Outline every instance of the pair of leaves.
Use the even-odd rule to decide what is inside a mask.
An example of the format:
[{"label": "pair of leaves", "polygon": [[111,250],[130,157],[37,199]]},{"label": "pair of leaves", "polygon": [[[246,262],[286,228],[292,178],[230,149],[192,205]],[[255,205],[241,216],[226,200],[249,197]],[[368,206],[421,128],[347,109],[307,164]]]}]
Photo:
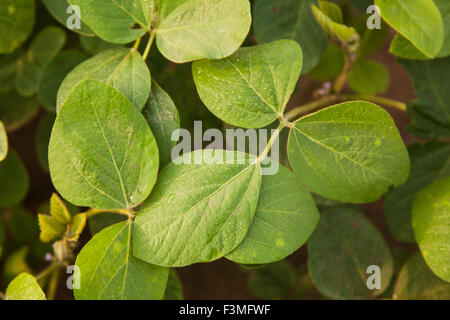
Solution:
[{"label": "pair of leaves", "polygon": [[423,145],[419,144],[413,144],[408,147],[411,160],[411,171],[409,179],[403,186],[398,189],[390,191],[386,196],[384,202],[387,223],[391,233],[398,241],[415,242],[411,221],[411,213],[413,201],[418,192],[433,181],[450,175],[450,144],[441,142],[430,142]]},{"label": "pair of leaves", "polygon": [[446,281],[450,283],[450,250],[449,246],[450,240],[450,176],[434,182],[418,193],[414,200],[412,208],[412,223],[416,240],[422,254],[427,264],[436,275]]},{"label": "pair of leaves", "polygon": [[318,23],[314,17],[311,9],[311,5],[318,4],[317,0],[256,0],[253,7],[254,26],[256,37],[261,44],[283,39],[291,39],[299,43],[303,50],[304,60],[303,73],[306,73],[313,69],[319,62],[326,50],[329,40],[328,36]]},{"label": "pair of leaves", "polygon": [[6,291],[6,300],[46,300],[46,297],[35,278],[31,275],[27,273],[21,273],[13,280],[9,284]]},{"label": "pair of leaves", "polygon": [[3,0],[0,6],[0,54],[4,54],[13,52],[16,49],[27,39],[31,32],[35,21],[35,0]]},{"label": "pair of leaves", "polygon": [[115,48],[100,53],[78,65],[67,75],[58,90],[57,103],[57,110],[59,110],[73,89],[82,81],[88,79],[97,80],[112,86],[118,90],[141,111],[149,96],[151,88],[151,83],[150,72],[140,54],[135,50],[127,48]]},{"label": "pair of leaves", "polygon": [[[431,58],[424,54],[413,45],[412,43],[402,36],[398,34],[394,39],[391,45],[390,52],[399,57],[409,59],[425,60]],[[443,46],[439,53],[437,54],[437,58],[445,57],[450,55],[450,3],[446,0],[433,0],[440,12],[443,20],[444,28],[444,41]]]},{"label": "pair of leaves", "polygon": [[444,27],[442,17],[436,4],[431,0],[411,0],[406,3],[401,0],[375,0],[375,3],[378,7],[384,20],[395,29],[396,29],[403,38],[408,41],[400,40],[394,40],[393,48],[394,52],[398,52],[398,47],[402,47],[395,41],[401,41],[404,43],[410,42],[416,49],[429,58],[433,58],[437,56],[443,47],[444,39]]},{"label": "pair of leaves", "polygon": [[205,58],[221,59],[231,54],[241,45],[249,31],[251,22],[250,5],[249,0],[189,0],[173,1],[163,0],[159,1],[159,8],[155,8],[154,1],[139,0],[127,1],[117,0],[113,1],[105,0],[98,1],[78,0],[69,0],[69,3],[80,6],[82,14],[81,18],[100,38],[113,43],[126,43],[131,42],[150,30],[156,33],[156,41],[159,49],[164,56],[170,60],[179,63]]},{"label": "pair of leaves", "polygon": [[[339,206],[329,209],[322,213],[318,226],[308,242],[308,269],[313,282],[318,290],[327,297],[334,299],[366,299],[378,296],[388,287],[393,273],[393,260],[389,249],[380,233],[356,208],[348,206]],[[367,286],[367,268],[372,265],[380,266],[381,276],[381,289],[370,290]]]},{"label": "pair of leaves", "polygon": [[408,110],[412,119],[412,123],[409,128],[412,133],[420,137],[431,138],[450,137],[450,92],[446,84],[450,79],[450,57],[447,58],[423,61],[418,61],[399,59],[399,61],[406,69],[413,80],[414,86],[418,99],[410,104]]},{"label": "pair of leaves", "polygon": [[50,201],[50,216],[42,214],[38,215],[41,232],[40,237],[41,241],[48,242],[56,240],[63,237],[63,235],[67,235],[67,240],[72,241],[77,241],[86,223],[86,214],[82,213],[75,215],[73,218],[62,200],[55,194],[53,194]]},{"label": "pair of leaves", "polygon": [[85,80],[75,87],[61,108],[55,122],[50,140],[49,153],[50,174],[55,187],[64,198],[79,206],[85,206],[103,209],[130,209],[141,203],[150,193],[156,180],[159,162],[158,155],[158,149],[152,133],[145,119],[135,106],[117,90],[103,83],[93,80]]}]

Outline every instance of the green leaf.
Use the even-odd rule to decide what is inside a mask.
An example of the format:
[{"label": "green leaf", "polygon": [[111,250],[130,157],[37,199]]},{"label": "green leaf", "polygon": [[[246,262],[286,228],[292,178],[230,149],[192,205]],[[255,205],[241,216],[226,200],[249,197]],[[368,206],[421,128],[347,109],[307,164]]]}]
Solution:
[{"label": "green leaf", "polygon": [[211,112],[224,121],[236,126],[248,128],[257,128],[265,126],[277,119],[283,112],[294,90],[300,74],[302,65],[302,52],[300,46],[292,40],[281,40],[272,43],[251,47],[241,48],[231,57],[221,60],[201,60],[193,64],[193,75],[200,97]]},{"label": "green leaf", "polygon": [[66,35],[63,29],[54,26],[50,26],[45,28],[36,35],[27,51],[17,63],[16,68],[15,88],[20,95],[25,96],[29,96],[33,95],[37,92],[42,73],[45,67],[58,53],[63,47],[66,41]]},{"label": "green leaf", "polygon": [[20,207],[17,207],[7,212],[6,219],[6,223],[10,234],[12,238],[15,242],[22,243],[31,242],[37,240],[39,233],[39,229],[36,217],[31,215],[31,213]]},{"label": "green leaf", "polygon": [[97,37],[80,36],[80,43],[85,52],[91,55],[95,55],[105,50],[116,48],[120,45],[113,44],[105,41]]},{"label": "green leaf", "polygon": [[96,234],[84,247],[79,254],[76,261],[76,266],[80,267],[81,277],[81,284],[80,289],[74,289],[74,295],[77,300],[139,300],[162,299],[164,295],[168,276],[168,269],[148,264],[133,257],[131,242],[133,225],[130,221],[119,223],[109,227]]},{"label": "green leaf", "polygon": [[123,221],[127,219],[128,218],[124,215],[115,213],[105,212],[94,215],[88,219],[88,224],[92,235],[94,235],[107,227]]},{"label": "green leaf", "polygon": [[54,218],[50,216],[42,214],[38,215],[40,230],[41,228],[40,239],[43,242],[50,242],[59,239],[64,233],[66,229],[66,225],[63,224]]},{"label": "green leaf", "polygon": [[14,251],[5,259],[3,268],[4,278],[4,283],[8,283],[14,279],[18,275],[23,272],[27,272],[28,273],[32,272],[26,260],[30,249],[26,246],[24,246]]},{"label": "green leaf", "polygon": [[142,112],[150,127],[155,137],[160,153],[160,162],[161,166],[168,163],[170,160],[172,148],[176,145],[177,141],[172,141],[172,134],[175,130],[180,128],[180,120],[178,111],[174,103],[170,97],[154,80],[152,83],[152,88],[149,99],[143,109]]},{"label": "green leaf", "polygon": [[79,213],[74,216],[68,230],[68,240],[71,241],[78,241],[79,237],[84,229],[85,225],[86,225],[87,219],[86,213]]},{"label": "green leaf", "polygon": [[179,157],[180,164],[170,163],[161,173],[152,195],[144,202],[135,221],[135,231],[133,241],[135,257],[152,264],[175,267],[184,266],[199,262],[208,262],[221,258],[237,247],[243,240],[253,219],[258,199],[261,181],[261,166],[255,162],[253,157],[240,153],[229,151],[208,149],[195,151]]},{"label": "green leaf", "polygon": [[135,40],[147,32],[150,26],[153,13],[154,0],[135,0],[131,1],[127,0],[98,0],[94,1],[88,0],[68,0],[69,3],[80,7],[82,21],[86,23],[95,34],[106,41],[114,43],[128,43]]},{"label": "green leaf", "polygon": [[141,55],[135,50],[131,50],[128,48],[117,48],[102,52],[80,64],[71,71],[64,80],[59,88],[57,100],[57,110],[59,110],[73,89],[82,81],[88,79],[96,80],[107,84],[117,89],[141,111],[150,95],[151,83],[150,73]]},{"label": "green leaf", "polygon": [[[363,58],[375,52],[383,46],[389,34],[390,29],[388,25],[383,22],[381,25],[381,29],[367,29],[364,33],[363,37],[362,37],[358,53],[358,58]],[[366,21],[364,18],[364,28],[366,28]],[[373,0],[368,0],[371,1]]]},{"label": "green leaf", "polygon": [[58,90],[67,74],[73,69],[87,58],[85,54],[77,50],[66,50],[59,54],[50,61],[44,69],[42,73],[38,89],[38,96],[42,106],[48,111],[52,112],[56,112],[57,94]]},{"label": "green leaf", "polygon": [[347,0],[354,5],[359,9],[365,12],[369,6],[373,4],[373,0]]},{"label": "green leaf", "polygon": [[[409,41],[401,35],[397,34],[393,40],[391,44],[390,52],[395,55],[402,58],[410,59],[425,60],[429,58],[420,51]],[[443,19],[444,27],[444,44],[441,50],[437,56],[438,58],[445,57],[450,55],[450,2],[447,0],[433,0],[437,6],[440,12]]]},{"label": "green leaf", "polygon": [[15,80],[16,66],[23,53],[22,49],[18,49],[12,53],[6,55],[0,56],[0,93],[6,93],[13,89],[15,85]]},{"label": "green leaf", "polygon": [[4,160],[6,157],[8,153],[8,140],[6,130],[2,121],[0,121],[0,162]]},{"label": "green leaf", "polygon": [[225,257],[228,259],[241,264],[262,264],[274,262],[283,259],[295,251],[307,241],[319,221],[319,214],[311,196],[294,174],[280,164],[279,171],[274,175],[263,175],[262,184],[258,203],[253,222],[246,236],[239,246]]},{"label": "green leaf", "polygon": [[398,189],[389,191],[384,199],[384,208],[386,215],[387,224],[391,233],[397,241],[411,242],[415,242],[411,221],[411,214],[413,199],[421,189],[435,180],[450,175],[450,144],[441,142],[430,142],[423,145],[416,143],[407,147],[411,158],[411,172],[408,180],[403,186]]},{"label": "green leaf", "polygon": [[163,300],[183,300],[183,291],[181,283],[179,278],[174,269],[170,269],[169,274],[166,290]]},{"label": "green leaf", "polygon": [[288,146],[288,157],[292,168],[299,178],[311,191],[327,198],[344,202],[362,203],[375,201],[392,186],[397,187],[405,183],[408,177],[410,166],[409,156],[393,120],[385,110],[371,103],[360,101],[339,104],[301,118],[290,131]]},{"label": "green leaf", "polygon": [[23,43],[27,39],[31,32],[35,21],[35,0],[3,0],[0,5],[0,54],[11,53]]},{"label": "green leaf", "polygon": [[0,209],[11,207],[18,204],[23,200],[29,189],[29,178],[25,167],[21,160],[14,150],[10,149],[8,155],[0,164]]},{"label": "green leaf", "polygon": [[424,261],[420,253],[417,253],[410,258],[409,258],[401,270],[394,288],[393,299],[404,300],[450,300],[450,283],[445,282],[433,274]]},{"label": "green leaf", "polygon": [[450,241],[450,176],[434,182],[418,193],[414,200],[412,208],[412,224],[416,240],[422,254],[427,264],[436,275],[446,281],[450,283],[450,249],[449,245]]},{"label": "green leaf", "polygon": [[157,35],[156,40],[158,48],[167,59],[177,63],[182,63],[205,58],[222,59],[232,54],[241,46],[249,31],[251,23],[251,15],[250,4],[248,0],[182,0],[178,1],[168,0],[160,0],[160,23],[156,30]]},{"label": "green leaf", "polygon": [[401,0],[375,0],[375,4],[379,7],[382,16],[385,21],[395,29],[404,37],[410,41],[417,49],[429,58],[433,58],[437,56],[443,47],[444,35],[444,30],[442,17],[435,3],[431,0],[411,0],[406,3]]},{"label": "green leaf", "polygon": [[7,300],[46,300],[46,297],[35,278],[31,275],[27,273],[21,273],[9,284],[7,288],[6,293]]},{"label": "green leaf", "polygon": [[64,198],[76,205],[105,209],[129,209],[138,205],[147,198],[156,181],[159,161],[158,149],[152,133],[145,119],[135,106],[128,101],[119,91],[103,83],[93,80],[87,80],[80,83],[71,93],[60,110],[52,131],[49,148],[49,156],[50,172],[54,186]]},{"label": "green leaf", "polygon": [[450,93],[447,84],[450,80],[450,56],[448,58],[424,61],[418,61],[399,59],[400,64],[407,70],[413,80],[414,86],[418,99],[409,106],[408,110],[412,119],[412,123],[409,128],[412,133],[420,137],[431,138],[446,137],[450,137]]},{"label": "green leaf", "polygon": [[[308,242],[308,267],[313,283],[320,292],[331,299],[368,299],[380,295],[388,286],[392,276],[394,267],[391,253],[382,236],[366,217],[360,213],[358,208],[347,206],[338,206],[327,210],[322,213],[318,226]],[[371,275],[366,273],[367,268],[372,265],[377,265],[380,269],[380,289],[367,289],[367,278]]]},{"label": "green leaf", "polygon": [[249,291],[253,296],[264,299],[279,299],[288,294],[294,285],[295,283],[295,271],[291,265],[286,261],[281,261],[279,262],[270,264],[255,271],[255,272],[249,281]]},{"label": "green leaf", "polygon": [[18,94],[14,91],[9,92],[4,94],[0,94],[0,121],[2,121],[8,132],[10,132],[18,129],[27,123],[36,115],[39,110],[39,105],[36,97],[23,97]]},{"label": "green leaf", "polygon": [[50,139],[51,133],[55,119],[56,119],[56,114],[50,113],[44,116],[41,120],[39,124],[38,129],[36,136],[36,153],[38,161],[41,167],[45,172],[49,172],[48,155],[48,147]]},{"label": "green leaf", "polygon": [[314,17],[311,8],[311,4],[318,4],[317,0],[256,0],[253,7],[254,25],[255,33],[259,43],[265,43],[283,39],[291,39],[297,41],[303,49],[304,59],[303,73],[306,73],[313,69],[319,62],[326,50],[329,40],[328,36],[318,23]]},{"label": "green leaf", "polygon": [[345,61],[344,58],[344,54],[341,48],[335,44],[330,42],[327,50],[319,62],[307,75],[312,79],[321,81],[328,80],[332,79],[338,75],[343,69]]},{"label": "green leaf", "polygon": [[390,77],[389,72],[383,64],[374,61],[368,60],[359,60],[353,68],[350,74],[348,81],[351,88],[355,91],[359,93],[372,95],[379,93],[384,93],[388,89],[390,81]]},{"label": "green leaf", "polygon": [[[68,0],[42,0],[43,4],[54,18],[59,22],[66,27],[67,25],[68,18],[75,13],[68,14],[67,10],[70,5]],[[82,21],[81,22],[80,29],[74,28],[72,31],[85,35],[93,36],[94,34],[92,30]],[[83,15],[83,13],[80,14]]]},{"label": "green leaf", "polygon": [[68,224],[70,223],[72,219],[71,215],[69,211],[66,207],[62,199],[55,193],[51,196],[50,203],[50,215],[59,222],[63,224]]},{"label": "green leaf", "polygon": [[319,7],[312,5],[313,14],[316,19],[323,29],[333,37],[339,40],[344,43],[347,43],[359,38],[357,31],[353,27],[349,27],[343,24],[343,15],[340,7],[333,3],[327,1],[319,0]]}]

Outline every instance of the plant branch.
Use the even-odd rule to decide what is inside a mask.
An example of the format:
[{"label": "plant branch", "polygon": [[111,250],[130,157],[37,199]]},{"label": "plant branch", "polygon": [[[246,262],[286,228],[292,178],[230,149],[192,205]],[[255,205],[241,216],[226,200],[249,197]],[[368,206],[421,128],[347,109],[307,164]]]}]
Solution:
[{"label": "plant branch", "polygon": [[87,218],[89,218],[95,215],[102,213],[114,213],[124,215],[128,217],[134,215],[133,212],[125,209],[106,210],[102,209],[98,209],[92,208],[85,212]]},{"label": "plant branch", "polygon": [[154,40],[156,35],[156,31],[153,29],[150,33],[150,37],[149,39],[143,55],[144,62],[147,58],[149,53]]},{"label": "plant branch", "polygon": [[286,121],[280,121],[280,124],[270,138],[265,148],[261,154],[258,157],[256,161],[260,163],[262,161],[266,158],[272,146],[278,137],[281,131],[286,125]]},{"label": "plant branch", "polygon": [[56,295],[59,281],[60,275],[60,270],[58,267],[52,274],[52,276],[51,276],[48,288],[48,295],[47,293],[48,300],[54,300]]},{"label": "plant branch", "polygon": [[329,95],[304,105],[299,106],[291,110],[284,115],[284,119],[288,120],[292,120],[294,118],[298,116],[327,106],[332,103],[336,102],[340,99],[338,95]]},{"label": "plant branch", "polygon": [[138,51],[140,43],[141,43],[142,37],[139,37],[136,41],[133,47],[134,50]]},{"label": "plant branch", "polygon": [[341,96],[343,100],[365,100],[370,102],[377,103],[387,106],[395,108],[401,111],[405,112],[407,111],[407,107],[405,103],[399,101],[377,96],[358,94],[360,95],[357,94],[353,95],[343,95]]},{"label": "plant branch", "polygon": [[48,276],[55,270],[59,267],[58,263],[55,261],[46,268],[38,274],[35,277],[37,281],[39,281],[43,280]]}]

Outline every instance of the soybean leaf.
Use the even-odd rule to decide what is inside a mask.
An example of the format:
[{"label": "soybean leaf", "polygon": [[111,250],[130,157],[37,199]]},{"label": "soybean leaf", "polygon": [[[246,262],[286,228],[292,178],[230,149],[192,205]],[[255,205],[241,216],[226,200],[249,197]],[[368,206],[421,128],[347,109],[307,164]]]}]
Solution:
[{"label": "soybean leaf", "polygon": [[58,221],[52,217],[44,214],[39,214],[38,217],[40,229],[41,230],[40,237],[41,242],[50,242],[56,240],[61,237],[64,233],[66,229],[66,225]]},{"label": "soybean leaf", "polygon": [[385,21],[395,29],[404,37],[410,41],[420,52],[430,58],[436,57],[442,49],[444,40],[444,30],[442,17],[435,3],[431,0],[411,0],[406,3],[400,0],[375,0],[375,4],[379,7],[382,16]]},{"label": "soybean leaf", "polygon": [[6,157],[8,153],[8,140],[6,130],[2,121],[0,121],[0,162],[4,160]]},{"label": "soybean leaf", "polygon": [[411,158],[411,171],[408,181],[401,187],[395,190],[390,190],[384,198],[384,208],[386,215],[387,224],[391,233],[397,241],[411,242],[415,242],[411,221],[411,215],[412,205],[414,198],[421,189],[435,180],[450,175],[450,144],[441,142],[430,142],[423,145],[416,143],[407,147]]},{"label": "soybean leaf", "polygon": [[140,110],[143,108],[150,94],[151,84],[150,73],[141,55],[135,50],[131,50],[128,48],[117,48],[104,51],[85,61],[73,69],[67,76],[62,83],[58,91],[57,104],[57,110],[59,110],[69,94],[81,81],[88,79],[97,80],[112,86],[118,90]]},{"label": "soybean leaf", "polygon": [[[69,17],[76,13],[67,13],[70,4],[68,0],[42,0],[43,4],[54,18],[63,25],[67,27],[67,22]],[[92,30],[82,21],[80,21],[80,29],[74,28],[72,31],[85,35],[93,36],[94,34]],[[82,14],[84,13],[80,12],[82,16]]]},{"label": "soybean leaf", "polygon": [[24,198],[28,191],[29,185],[29,178],[25,167],[18,155],[11,149],[8,153],[7,157],[0,163],[0,209],[10,207],[20,203]]},{"label": "soybean leaf", "polygon": [[322,58],[319,62],[307,75],[313,79],[321,81],[333,79],[335,77],[341,72],[344,66],[344,54],[341,48],[335,44],[330,42],[330,43],[325,53]]},{"label": "soybean leaf", "polygon": [[3,0],[0,5],[0,54],[11,53],[23,43],[27,39],[31,32],[35,21],[35,0]]},{"label": "soybean leaf", "polygon": [[111,226],[103,230],[94,236],[83,248],[77,257],[76,264],[79,267],[82,274],[80,288],[74,290],[74,295],[77,300],[146,300],[163,299],[168,277],[168,269],[148,264],[133,257],[131,243],[133,228],[132,222],[126,221]]},{"label": "soybean leaf", "polygon": [[95,55],[105,50],[116,48],[120,45],[110,43],[103,40],[97,37],[81,36],[80,37],[80,43],[85,52],[91,55]]},{"label": "soybean leaf", "polygon": [[94,215],[88,219],[88,223],[91,234],[94,235],[107,227],[123,221],[127,219],[125,215],[114,213],[108,212],[105,212]]},{"label": "soybean leaf", "polygon": [[374,61],[368,60],[359,60],[355,65],[352,70],[348,79],[350,87],[355,91],[360,93],[367,94],[371,94],[384,93],[388,89],[390,81],[390,77],[389,72],[383,64]]},{"label": "soybean leaf", "polygon": [[128,43],[136,39],[146,33],[149,29],[152,20],[154,0],[98,0],[94,1],[88,0],[68,0],[69,3],[80,7],[82,21],[86,23],[90,28],[96,34],[101,38],[106,41],[114,43]]},{"label": "soybean leaf", "polygon": [[3,269],[4,283],[8,283],[14,279],[18,275],[23,272],[27,272],[28,273],[32,272],[32,271],[28,264],[26,260],[29,252],[29,247],[23,246],[18,249],[13,251],[5,260]]},{"label": "soybean leaf", "polygon": [[410,258],[409,258],[402,268],[399,275],[396,283],[394,289],[393,299],[404,300],[450,300],[450,283],[444,281],[433,274],[419,253],[417,253]]},{"label": "soybean leaf", "polygon": [[450,137],[450,92],[446,84],[450,81],[450,57],[446,57],[448,58],[423,61],[418,61],[399,59],[399,61],[406,69],[412,78],[418,99],[409,105],[408,111],[412,119],[412,123],[409,128],[411,132],[418,136],[427,138]]},{"label": "soybean leaf", "polygon": [[181,283],[179,278],[174,269],[170,269],[169,274],[166,290],[163,300],[183,300],[183,291]]},{"label": "soybean leaf", "polygon": [[39,228],[36,222],[36,217],[31,215],[31,213],[24,209],[20,207],[15,208],[7,211],[6,220],[6,224],[8,228],[9,233],[14,241],[19,243],[23,243],[30,242],[36,240],[39,235]]},{"label": "soybean leaf", "polygon": [[15,87],[18,93],[23,96],[29,96],[33,95],[37,92],[42,73],[47,63],[51,61],[53,57],[57,55],[64,45],[66,41],[66,35],[63,29],[54,26],[50,26],[45,28],[36,35],[27,51],[16,64],[16,68]]},{"label": "soybean leaf", "polygon": [[45,172],[49,172],[48,155],[48,147],[50,139],[51,133],[55,119],[56,119],[56,115],[52,113],[49,113],[42,118],[40,122],[36,136],[36,153],[38,161],[41,167]]},{"label": "soybean leaf", "polygon": [[21,57],[23,53],[22,49],[18,49],[12,53],[0,57],[0,93],[6,93],[13,89],[15,85],[15,76],[17,63]]},{"label": "soybean leaf", "polygon": [[152,83],[152,88],[149,99],[143,109],[142,112],[150,127],[156,139],[160,153],[160,160],[161,166],[170,161],[171,152],[173,147],[176,145],[177,141],[172,141],[172,134],[175,130],[180,128],[180,120],[178,111],[174,103],[170,97],[154,80]]},{"label": "soybean leaf", "polygon": [[53,218],[59,222],[63,224],[68,224],[72,221],[71,215],[69,211],[60,197],[55,193],[51,196],[50,203],[50,213]]},{"label": "soybean leaf", "polygon": [[[390,30],[389,26],[383,22],[381,24],[381,29],[367,29],[364,34],[361,40],[360,46],[358,52],[358,57],[363,58],[375,52],[382,47],[385,42]],[[364,24],[367,21],[364,19]]]},{"label": "soybean leaf", "polygon": [[[393,260],[389,249],[382,236],[364,215],[358,212],[358,208],[347,206],[338,206],[327,210],[322,213],[318,226],[308,242],[308,265],[310,276],[317,289],[326,296],[333,299],[366,299],[378,296],[388,287],[393,273]],[[366,268],[374,264],[380,268],[380,283],[381,289],[368,289]]]},{"label": "soybean leaf", "polygon": [[265,43],[283,39],[291,39],[298,42],[302,48],[304,56],[303,74],[313,69],[319,62],[326,50],[329,40],[328,36],[318,23],[314,17],[311,8],[311,4],[318,4],[317,0],[256,0],[253,8],[254,24],[255,33],[259,43]]},{"label": "soybean leaf", "polygon": [[299,78],[302,65],[302,52],[300,46],[292,40],[282,40],[252,47],[241,48],[231,57],[221,60],[201,60],[193,64],[193,74],[199,95],[202,100],[212,113],[224,121],[233,125],[248,128],[258,128],[268,125],[282,114]]},{"label": "soybean leaf", "polygon": [[151,195],[143,204],[135,221],[135,231],[133,237],[134,255],[141,260],[158,265],[175,267],[188,265],[199,262],[209,262],[220,258],[234,250],[244,238],[253,219],[258,199],[261,181],[261,169],[259,163],[254,162],[254,158],[241,153],[222,150],[207,149],[195,151],[181,156],[176,161],[180,164],[170,163],[161,173],[157,185]]},{"label": "soybean leaf", "polygon": [[73,217],[71,222],[69,226],[69,229],[67,233],[67,239],[70,241],[78,241],[78,240],[80,236],[83,231],[87,221],[87,217],[86,213],[78,213]]},{"label": "soybean leaf", "polygon": [[4,94],[0,94],[0,121],[2,121],[8,132],[10,132],[20,128],[33,118],[39,110],[39,105],[36,97],[23,97],[18,94],[14,91],[9,92]]},{"label": "soybean leaf", "polygon": [[225,257],[228,259],[241,264],[261,264],[274,262],[283,259],[295,251],[306,242],[319,221],[319,214],[311,196],[294,174],[284,167],[280,165],[278,172],[274,175],[263,175],[262,184],[258,203],[253,222],[246,236],[239,246]]},{"label": "soybean leaf", "polygon": [[417,194],[414,200],[412,208],[412,224],[416,241],[427,264],[436,275],[446,281],[450,283],[450,250],[449,246],[450,240],[450,176],[445,178],[438,180],[429,185]]},{"label": "soybean leaf", "polygon": [[8,286],[6,292],[6,300],[46,300],[46,297],[35,278],[31,275],[27,273],[20,273]]},{"label": "soybean leaf", "polygon": [[103,83],[93,80],[87,80],[80,83],[67,98],[59,113],[54,125],[49,146],[49,156],[50,172],[54,186],[64,198],[76,205],[106,209],[119,209],[135,207],[143,201],[149,194],[156,180],[158,168],[158,149],[151,130],[140,112],[117,90]]},{"label": "soybean leaf", "polygon": [[74,68],[87,58],[85,54],[77,50],[66,50],[57,55],[54,59],[50,61],[44,69],[42,73],[38,89],[38,96],[42,106],[47,110],[54,113],[56,110],[57,96],[58,90],[67,74]]},{"label": "soybean leaf", "polygon": [[[429,58],[421,52],[409,41],[401,35],[397,34],[393,40],[391,45],[390,52],[396,56],[408,59],[415,59],[422,60]],[[450,2],[446,0],[434,0],[440,12],[443,19],[444,27],[444,43],[442,48],[437,57],[445,57],[450,55]]]},{"label": "soybean leaf", "polygon": [[362,203],[375,201],[392,186],[398,187],[406,182],[409,173],[410,165],[409,156],[398,131],[392,119],[385,110],[371,103],[360,101],[339,104],[299,119],[290,131],[288,143],[288,157],[292,168],[302,182],[314,192],[327,198],[344,202]]},{"label": "soybean leaf", "polygon": [[347,0],[354,5],[359,9],[365,12],[369,6],[373,4],[373,1],[371,0]]},{"label": "soybean leaf", "polygon": [[178,1],[160,0],[160,23],[156,30],[157,34],[156,38],[158,49],[168,59],[177,63],[182,63],[204,58],[221,59],[230,55],[238,49],[245,39],[249,31],[251,23],[251,15],[250,4],[248,0],[184,0]]},{"label": "soybean leaf", "polygon": [[359,37],[356,31],[353,27],[349,27],[343,24],[343,15],[340,7],[335,4],[328,1],[319,0],[319,7],[312,5],[312,10],[314,16],[318,22],[322,27],[326,31],[333,37],[339,40],[344,43],[347,43],[355,39],[358,39]]},{"label": "soybean leaf", "polygon": [[281,261],[269,264],[255,271],[255,272],[249,281],[249,291],[253,296],[264,299],[279,299],[289,293],[295,283],[295,271],[291,265],[286,261]]}]

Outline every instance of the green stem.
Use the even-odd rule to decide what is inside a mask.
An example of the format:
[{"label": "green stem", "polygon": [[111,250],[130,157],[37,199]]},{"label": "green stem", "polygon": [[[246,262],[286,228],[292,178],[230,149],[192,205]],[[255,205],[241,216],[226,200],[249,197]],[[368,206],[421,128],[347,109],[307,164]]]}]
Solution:
[{"label": "green stem", "polygon": [[141,43],[142,37],[139,37],[136,41],[133,47],[134,50],[138,51],[140,43]]},{"label": "green stem", "polygon": [[144,62],[147,58],[149,53],[154,40],[156,35],[156,31],[154,30],[153,29],[150,33],[150,37],[144,52],[143,56]]},{"label": "green stem", "polygon": [[85,213],[87,218],[89,218],[95,215],[102,213],[107,213],[105,212],[112,213],[121,214],[129,217],[130,216],[135,215],[131,211],[124,209],[107,210],[101,209],[96,209],[92,208],[94,209],[90,209],[87,211],[83,213]]},{"label": "green stem", "polygon": [[387,106],[395,108],[401,111],[405,112],[407,111],[407,107],[405,103],[398,101],[382,97],[367,95],[359,94],[361,95],[343,95],[342,98],[346,100],[365,100],[370,102],[377,103]]},{"label": "green stem", "polygon": [[55,261],[42,271],[38,274],[35,277],[37,281],[39,281],[43,280],[53,272],[54,270],[58,268],[58,263]]},{"label": "green stem", "polygon": [[270,138],[265,148],[261,154],[258,157],[256,161],[260,163],[262,161],[266,158],[272,146],[278,137],[281,131],[286,125],[286,121],[280,121],[280,124]]},{"label": "green stem", "polygon": [[51,276],[48,288],[48,295],[47,293],[48,300],[54,300],[56,295],[59,281],[60,275],[60,270],[58,267],[52,274],[52,276]]},{"label": "green stem", "polygon": [[331,96],[326,96],[310,103],[303,105],[297,107],[291,110],[284,115],[284,119],[289,120],[291,120],[296,117],[303,114],[325,107],[334,102],[338,101],[339,96],[335,95],[329,95]]},{"label": "green stem", "polygon": [[346,53],[345,58],[345,62],[344,67],[340,74],[338,75],[333,84],[333,88],[334,92],[338,94],[341,92],[347,81],[352,67],[352,62],[351,64],[350,59]]}]

